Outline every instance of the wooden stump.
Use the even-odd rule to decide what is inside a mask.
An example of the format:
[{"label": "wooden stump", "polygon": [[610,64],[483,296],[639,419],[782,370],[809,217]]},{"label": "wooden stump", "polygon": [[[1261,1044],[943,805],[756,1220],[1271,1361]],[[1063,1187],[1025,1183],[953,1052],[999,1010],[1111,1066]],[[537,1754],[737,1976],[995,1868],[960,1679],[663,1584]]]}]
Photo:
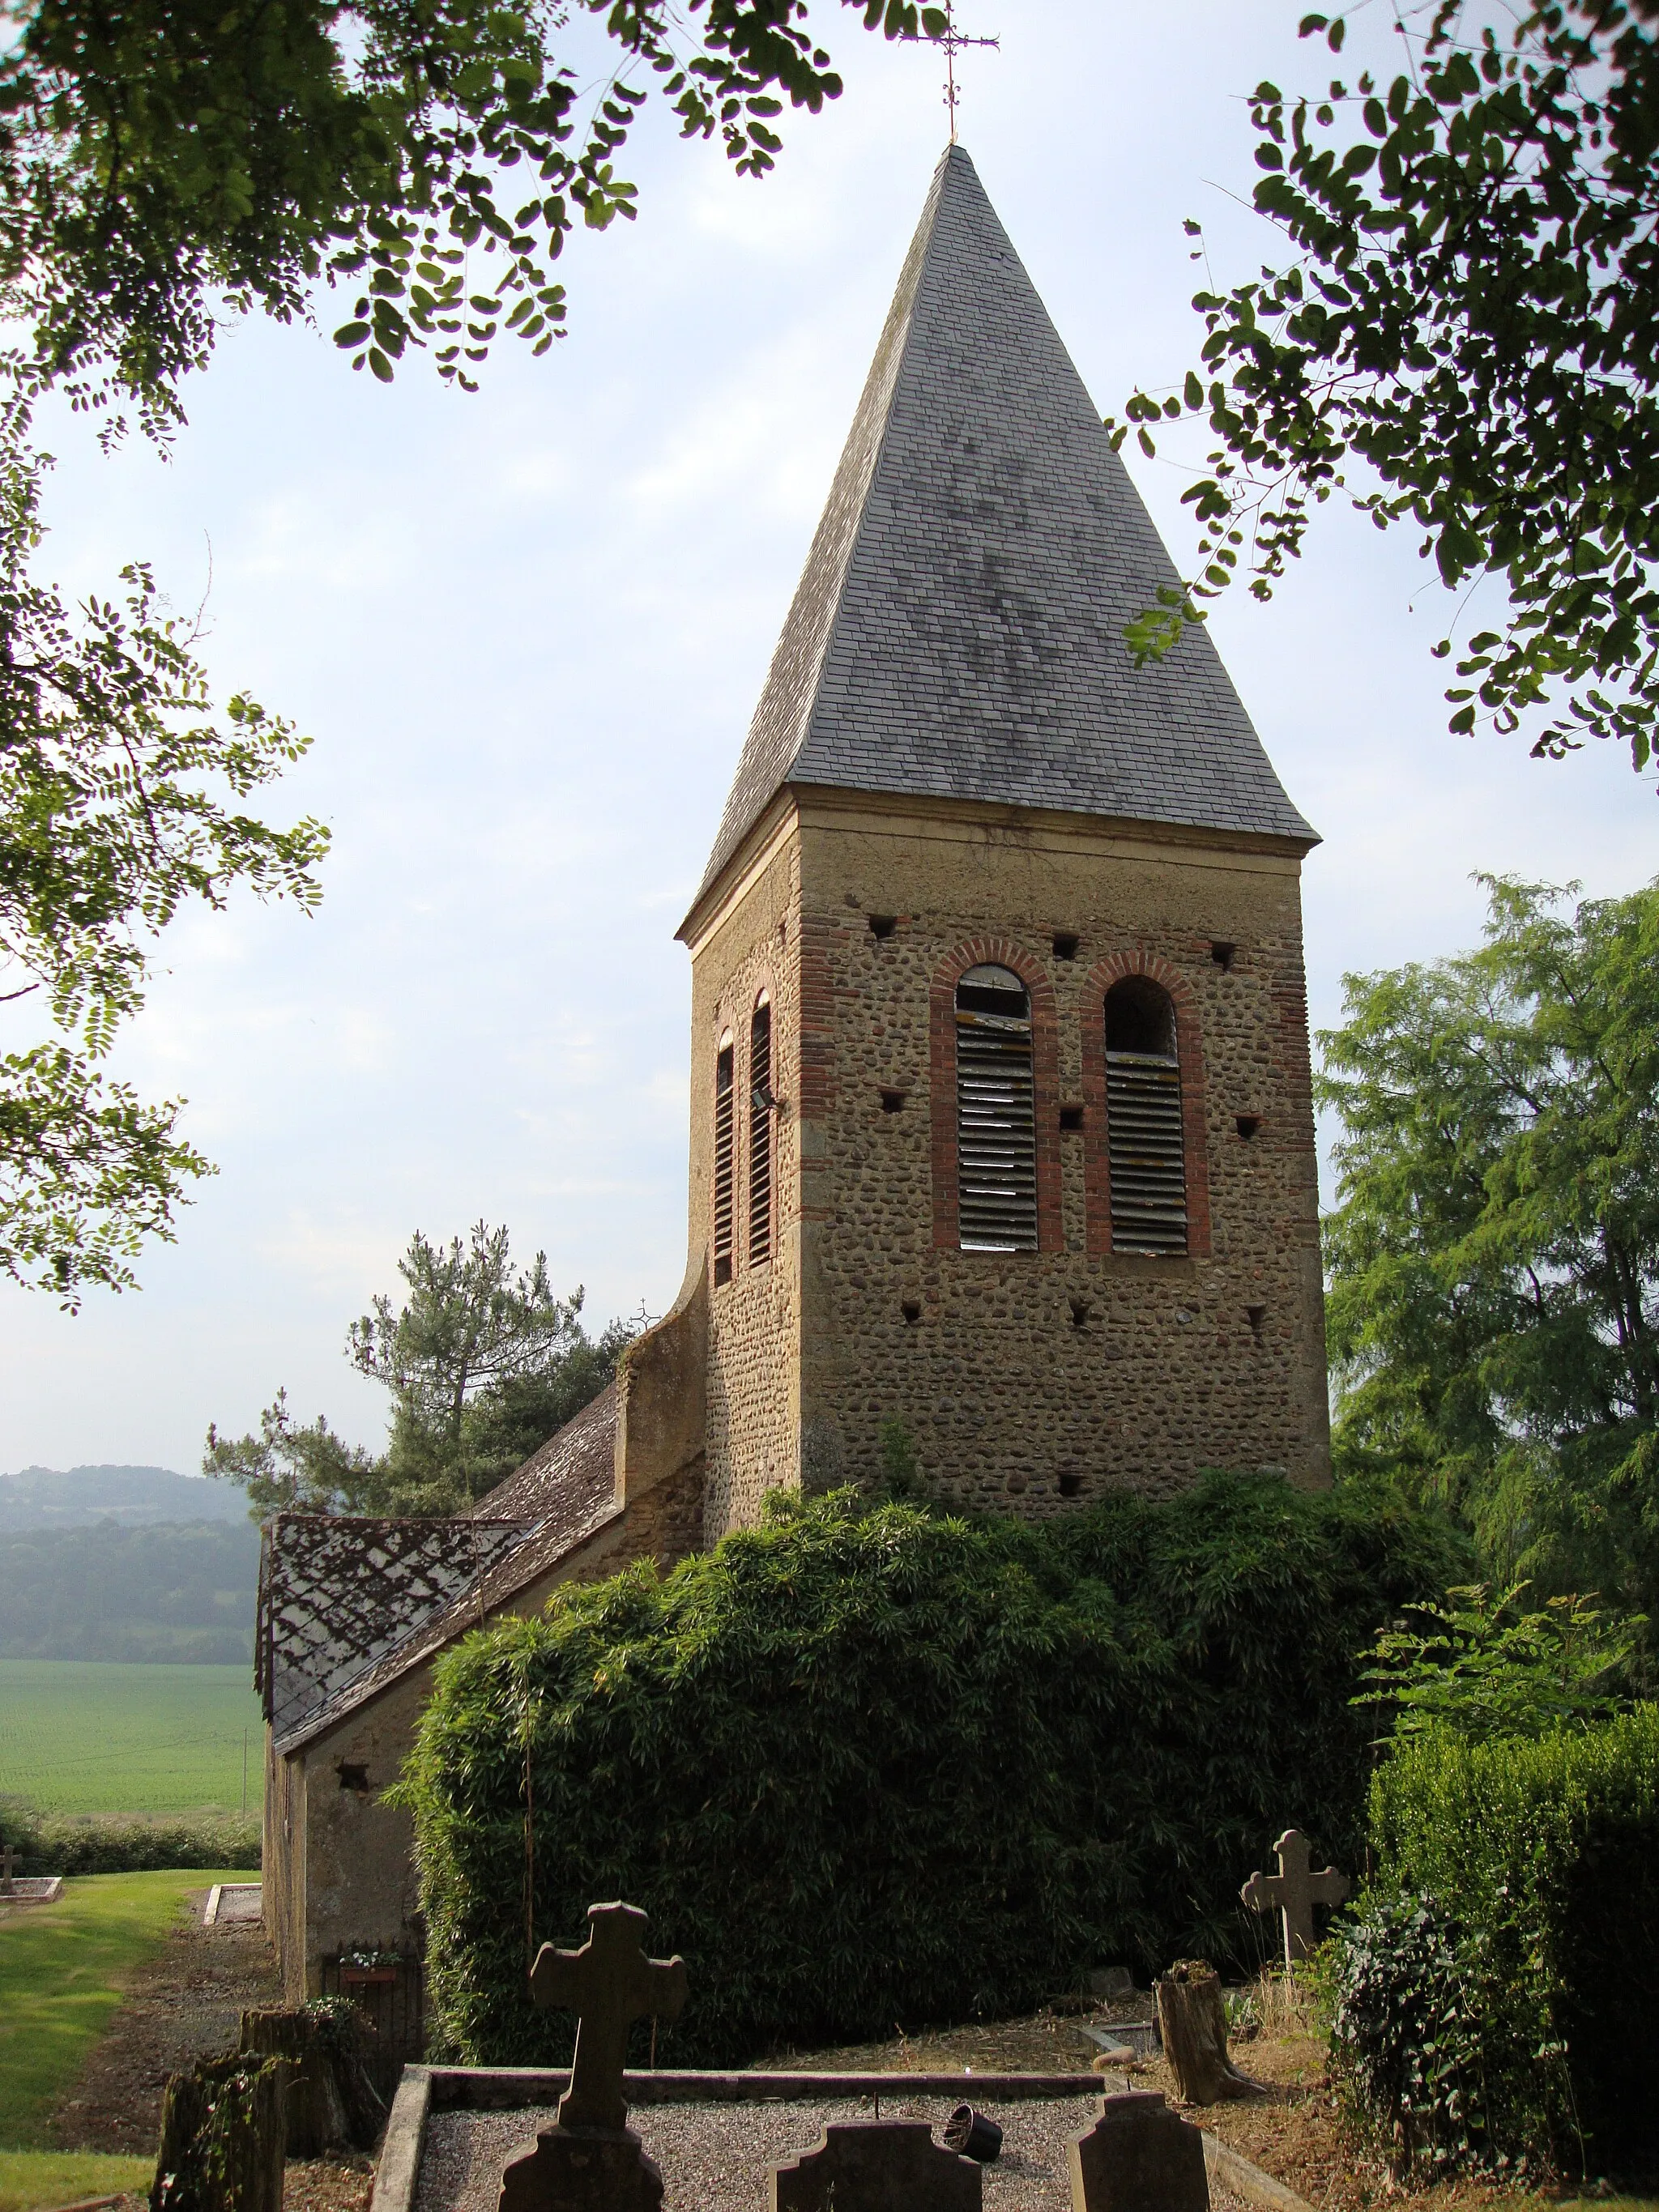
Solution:
[{"label": "wooden stump", "polygon": [[164,2094],[156,2176],[150,2197],[151,2212],[282,2212],[285,2149],[284,2066],[281,2061],[234,2057],[198,2063],[187,2073],[170,2076]]},{"label": "wooden stump", "polygon": [[286,2148],[289,2157],[310,2160],[344,2143],[369,2148],[378,2136],[386,2111],[370,2078],[363,2045],[368,2030],[354,2007],[340,2000],[294,2009],[278,2008],[252,2009],[242,2013],[239,2049],[243,2054],[280,2060],[285,2064]]},{"label": "wooden stump", "polygon": [[1155,1984],[1155,1994],[1164,2053],[1183,2102],[1202,2106],[1261,2092],[1261,2087],[1234,2067],[1228,2055],[1226,2015],[1218,1978],[1206,1960],[1180,1960]]}]

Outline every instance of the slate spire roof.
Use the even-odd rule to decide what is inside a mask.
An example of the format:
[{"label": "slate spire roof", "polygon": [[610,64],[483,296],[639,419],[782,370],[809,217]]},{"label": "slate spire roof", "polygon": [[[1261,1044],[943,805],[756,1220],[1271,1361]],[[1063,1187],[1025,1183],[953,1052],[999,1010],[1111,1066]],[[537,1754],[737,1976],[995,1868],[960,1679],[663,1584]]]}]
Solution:
[{"label": "slate spire roof", "polygon": [[702,888],[709,886],[784,784],[970,799],[1317,842],[1281,787],[1205,629],[1189,629],[1164,663],[1137,671],[1123,629],[1177,574],[965,151],[953,145],[940,161],[736,775]]}]

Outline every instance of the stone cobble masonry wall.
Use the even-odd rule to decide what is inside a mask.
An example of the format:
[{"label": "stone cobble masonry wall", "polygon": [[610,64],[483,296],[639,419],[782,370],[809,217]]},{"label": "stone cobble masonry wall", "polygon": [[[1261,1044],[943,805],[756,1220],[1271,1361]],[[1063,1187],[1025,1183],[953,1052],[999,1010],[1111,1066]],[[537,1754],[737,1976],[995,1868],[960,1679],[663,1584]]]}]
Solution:
[{"label": "stone cobble masonry wall", "polygon": [[[800,1105],[803,1082],[799,844],[787,830],[726,915],[694,949],[690,1193],[692,1267],[712,1252],[714,1098],[720,1035],[729,1028],[734,1046],[736,1249],[732,1280],[710,1290],[703,1540],[712,1544],[730,1528],[754,1524],[767,1491],[800,1481],[799,1405]],[[771,995],[772,1093],[782,1103],[772,1118],[773,1246],[769,1260],[757,1266],[750,1260],[749,1231],[750,1020],[762,988]]]},{"label": "stone cobble masonry wall", "polygon": [[[1016,823],[929,822],[911,829],[807,809],[801,857],[804,1019],[830,1040],[813,1083],[803,1085],[803,1152],[810,1164],[803,1215],[802,1474],[809,1487],[877,1474],[884,1419],[903,1420],[931,1485],[963,1505],[1047,1515],[1119,1486],[1158,1495],[1185,1486],[1205,1467],[1279,1468],[1303,1484],[1329,1479],[1316,1176],[1295,856],[1027,831]],[[1032,988],[1043,1249],[1030,1255],[961,1253],[954,1241],[954,1044],[947,1018],[957,975],[981,957],[1016,967]],[[1175,998],[1186,1111],[1192,1251],[1185,1258],[1151,1259],[1110,1252],[1101,1009],[1109,984],[1130,971],[1152,974]],[[1060,1105],[1083,1108],[1081,1128],[1060,1129]],[[1071,959],[1055,954],[1060,933],[1079,940]],[[904,1095],[899,1112],[883,1110],[882,1090]]]}]

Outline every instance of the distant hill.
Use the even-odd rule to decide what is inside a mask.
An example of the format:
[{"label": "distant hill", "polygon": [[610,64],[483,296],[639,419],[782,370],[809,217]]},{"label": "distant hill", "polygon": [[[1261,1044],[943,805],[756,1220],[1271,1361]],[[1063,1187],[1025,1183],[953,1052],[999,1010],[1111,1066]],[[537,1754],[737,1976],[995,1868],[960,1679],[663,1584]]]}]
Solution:
[{"label": "distant hill", "polygon": [[201,1477],[188,1477],[162,1468],[104,1465],[58,1471],[36,1466],[0,1478],[0,1532],[87,1527],[110,1519],[127,1525],[246,1521],[248,1506],[243,1492],[228,1483]]},{"label": "distant hill", "polygon": [[259,1532],[244,1516],[237,1521],[126,1526],[106,1516],[87,1526],[0,1530],[0,1659],[92,1660],[126,1662],[243,1663],[251,1656],[259,1549]]}]

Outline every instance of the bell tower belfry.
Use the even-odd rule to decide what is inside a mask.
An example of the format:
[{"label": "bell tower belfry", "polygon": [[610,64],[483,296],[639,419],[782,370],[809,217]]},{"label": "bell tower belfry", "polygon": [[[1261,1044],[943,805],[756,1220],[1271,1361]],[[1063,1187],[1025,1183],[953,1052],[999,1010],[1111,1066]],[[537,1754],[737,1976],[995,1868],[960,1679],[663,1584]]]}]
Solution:
[{"label": "bell tower belfry", "polygon": [[1164,662],[1137,669],[1123,632],[1176,572],[964,151],[941,161],[739,763],[704,879],[680,933],[693,955],[690,1267],[679,1304],[701,1370],[706,1541],[755,1519],[769,1488],[877,1480],[897,1424],[934,1494],[969,1509],[1048,1515],[1121,1486],[1157,1495],[1206,1468],[1277,1468],[1305,1486],[1329,1480],[1316,1167],[1299,908],[1299,864],[1317,839],[1283,791],[1205,629],[1189,628]]}]

